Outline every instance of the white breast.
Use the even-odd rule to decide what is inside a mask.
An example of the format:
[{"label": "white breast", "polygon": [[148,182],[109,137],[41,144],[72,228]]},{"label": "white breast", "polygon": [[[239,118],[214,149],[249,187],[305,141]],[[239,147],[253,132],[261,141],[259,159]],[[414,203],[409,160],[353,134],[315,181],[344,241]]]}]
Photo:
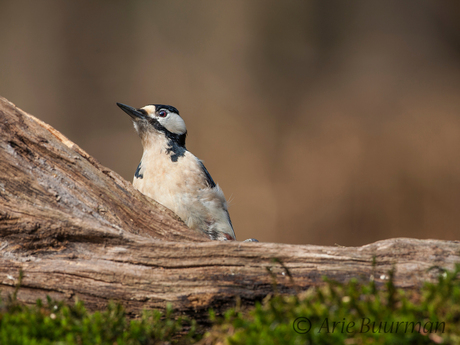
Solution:
[{"label": "white breast", "polygon": [[166,154],[166,142],[161,140],[153,140],[148,145],[144,145],[144,152],[141,163],[140,172],[142,178],[134,178],[133,184],[136,189],[172,210],[191,228],[206,232],[211,238],[220,239],[236,239],[228,216],[227,205],[224,195],[218,186],[211,188],[206,184],[206,180],[198,159],[188,151],[175,162],[172,161],[170,155]]}]

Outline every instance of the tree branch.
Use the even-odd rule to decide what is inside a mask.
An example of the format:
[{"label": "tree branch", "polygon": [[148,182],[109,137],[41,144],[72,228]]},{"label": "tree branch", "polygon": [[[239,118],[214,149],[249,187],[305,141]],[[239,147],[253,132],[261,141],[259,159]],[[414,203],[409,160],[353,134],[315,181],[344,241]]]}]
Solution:
[{"label": "tree branch", "polygon": [[[344,282],[353,277],[366,281],[372,278],[383,284],[388,278],[388,271],[395,267],[395,284],[405,288],[418,287],[423,281],[434,279],[439,272],[428,268],[435,266],[450,268],[459,261],[460,243],[455,241],[404,239],[391,239],[360,247],[334,247],[264,243],[220,242],[210,241],[203,235],[189,229],[172,212],[137,191],[117,174],[101,165],[93,158],[53,128],[19,109],[5,99],[0,98],[0,257],[0,288],[4,294],[13,292],[20,268],[25,272],[18,298],[30,304],[47,295],[62,300],[83,299],[90,310],[103,308],[110,299],[124,304],[128,312],[135,316],[144,308],[163,308],[171,301],[179,312],[195,313],[196,319],[205,318],[208,308],[223,309],[233,303],[236,296],[240,296],[244,304],[250,304],[273,292],[272,279],[265,269],[270,266],[279,291],[291,293],[321,284],[323,276]],[[282,262],[293,276],[294,287],[285,269],[274,258]]]}]

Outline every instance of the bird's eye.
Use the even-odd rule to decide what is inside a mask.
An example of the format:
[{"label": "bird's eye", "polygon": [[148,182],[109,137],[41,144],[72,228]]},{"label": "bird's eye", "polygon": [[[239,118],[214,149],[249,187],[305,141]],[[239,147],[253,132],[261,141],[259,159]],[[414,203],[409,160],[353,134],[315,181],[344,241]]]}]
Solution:
[{"label": "bird's eye", "polygon": [[165,117],[167,116],[167,112],[165,110],[161,110],[158,112],[158,116],[161,117]]}]

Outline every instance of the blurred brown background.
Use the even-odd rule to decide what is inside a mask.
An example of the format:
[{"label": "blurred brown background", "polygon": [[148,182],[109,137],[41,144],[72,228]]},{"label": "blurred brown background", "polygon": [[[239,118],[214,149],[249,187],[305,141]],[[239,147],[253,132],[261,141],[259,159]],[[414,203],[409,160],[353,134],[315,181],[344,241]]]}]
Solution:
[{"label": "blurred brown background", "polygon": [[152,103],[172,104],[179,109],[189,129],[187,148],[204,161],[208,169],[230,199],[230,212],[239,240],[254,237],[267,242],[356,245],[392,237],[458,239],[460,234],[460,1],[341,1],[337,0],[167,1],[120,1],[0,0],[0,95],[55,127],[105,165],[131,181],[142,152],[141,145],[128,116],[115,106],[115,101],[138,107]]}]

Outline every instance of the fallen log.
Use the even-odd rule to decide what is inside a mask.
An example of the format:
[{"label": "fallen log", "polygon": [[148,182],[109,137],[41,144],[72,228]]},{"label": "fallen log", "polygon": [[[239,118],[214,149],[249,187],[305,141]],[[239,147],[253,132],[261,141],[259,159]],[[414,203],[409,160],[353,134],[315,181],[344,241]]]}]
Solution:
[{"label": "fallen log", "polygon": [[193,313],[198,320],[206,317],[208,309],[222,310],[234,303],[236,295],[241,297],[243,304],[251,304],[273,291],[273,276],[279,292],[291,293],[321,284],[323,276],[343,282],[353,277],[366,281],[372,279],[383,284],[388,278],[388,271],[395,268],[395,283],[398,287],[409,288],[418,287],[423,281],[436,279],[438,271],[428,269],[433,266],[452,268],[460,258],[460,243],[456,241],[426,240],[397,238],[381,241],[360,247],[334,247],[264,243],[223,242],[211,241],[201,234],[191,230],[172,212],[137,191],[116,173],[102,166],[93,158],[53,128],[21,110],[4,98],[0,99],[0,288],[2,295],[10,294],[16,286],[20,269],[25,274],[17,297],[26,303],[34,303],[37,298],[44,299],[46,295],[59,300],[71,301],[77,298],[84,301],[90,310],[102,309],[110,299],[123,304],[130,315],[137,316],[143,308],[164,308],[169,301],[178,312]]}]

